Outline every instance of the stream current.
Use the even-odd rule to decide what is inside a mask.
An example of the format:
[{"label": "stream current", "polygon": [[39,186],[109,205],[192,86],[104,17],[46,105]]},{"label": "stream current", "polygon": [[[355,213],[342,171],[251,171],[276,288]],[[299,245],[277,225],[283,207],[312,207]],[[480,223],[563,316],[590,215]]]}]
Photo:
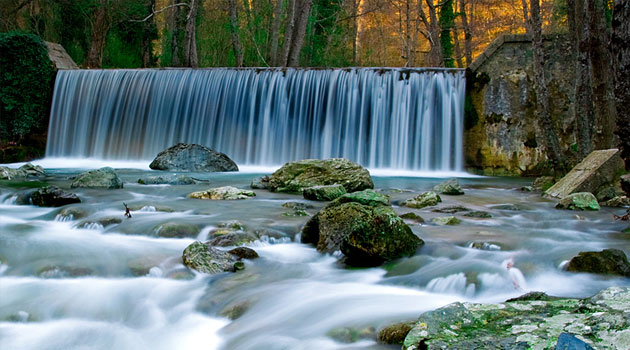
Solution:
[{"label": "stream current", "polygon": [[[325,203],[302,200],[301,196],[257,190],[255,198],[237,201],[209,201],[186,199],[188,192],[228,185],[246,189],[255,174],[191,174],[194,178],[208,180],[192,186],[137,185],[138,178],[157,173],[143,170],[117,170],[126,185],[122,190],[73,189],[84,203],[59,208],[16,205],[16,194],[26,189],[28,184],[0,183],[0,349],[202,349],[206,350],[287,349],[395,349],[399,347],[379,344],[369,337],[350,344],[330,335],[343,328],[378,329],[395,322],[412,321],[422,313],[458,301],[496,303],[535,290],[558,296],[587,297],[609,286],[630,286],[629,279],[563,272],[560,265],[579,252],[615,247],[630,255],[629,235],[619,233],[627,225],[614,221],[606,208],[599,212],[560,211],[553,208],[555,203],[518,189],[532,180],[525,179],[483,178],[460,179],[466,193],[462,196],[443,196],[439,206],[420,209],[401,208],[395,204],[430,189],[443,179],[396,177],[374,177],[375,188],[390,196],[398,214],[413,212],[423,217],[427,224],[407,223],[426,242],[414,256],[374,268],[348,269],[339,263],[337,254],[327,255],[317,252],[314,247],[299,243],[299,230],[309,217],[283,215],[292,211],[281,205],[288,201],[306,202],[308,215],[314,215]],[[262,238],[247,245],[257,251],[261,258],[246,261],[244,271],[216,275],[196,274],[181,265],[181,251],[194,240],[205,240],[209,232],[229,220],[238,220],[250,232],[256,231]],[[194,224],[201,229],[197,237],[177,238],[159,237],[158,226],[167,222]],[[456,214],[435,213],[433,209],[458,205],[492,214],[491,219],[475,219]],[[45,182],[67,189],[76,170],[46,169],[51,175]],[[430,223],[432,217],[454,215],[463,221],[457,226],[438,226]],[[505,262],[511,259],[522,276],[516,289]],[[106,217],[120,218],[121,223],[104,226],[95,222]],[[132,208],[133,218],[125,219],[123,201]],[[478,242],[483,249],[472,249],[471,243]]]}]

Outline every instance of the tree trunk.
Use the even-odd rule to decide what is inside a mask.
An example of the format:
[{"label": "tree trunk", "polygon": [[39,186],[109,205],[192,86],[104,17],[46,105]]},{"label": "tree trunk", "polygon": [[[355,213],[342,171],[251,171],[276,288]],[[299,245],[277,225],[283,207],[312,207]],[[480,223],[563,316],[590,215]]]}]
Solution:
[{"label": "tree trunk", "polygon": [[[171,65],[174,67],[180,67],[180,52],[179,41],[180,23],[179,19],[180,15],[180,11],[179,7],[174,7],[169,18],[169,22],[172,34],[171,39]],[[176,0],[172,0],[171,5],[174,5]]]},{"label": "tree trunk", "polygon": [[[536,92],[536,100],[539,125],[543,135],[544,143],[548,156],[556,172],[564,172],[566,169],[566,163],[565,158],[561,150],[558,139],[550,112],[549,103],[548,92],[544,74],[544,60],[542,30],[542,22],[540,12],[539,0],[531,0],[531,14],[527,17],[527,29],[532,39],[534,82],[534,88]],[[526,6],[526,0],[522,1]]]},{"label": "tree trunk", "polygon": [[97,7],[94,12],[93,17],[93,25],[90,40],[91,38],[88,54],[85,65],[89,68],[102,68],[103,53],[106,42],[106,38],[110,27],[107,5],[107,0],[100,0]]},{"label": "tree trunk", "polygon": [[586,22],[586,9],[584,5],[585,0],[576,0],[569,4],[568,12],[569,28],[572,41],[575,48],[576,59],[575,74],[575,95],[574,114],[577,132],[576,134],[579,158],[585,158],[592,150],[593,132],[594,124],[591,78],[591,74],[588,49],[590,36],[589,28],[585,26]]},{"label": "tree trunk", "polygon": [[194,68],[198,68],[198,59],[196,43],[196,22],[198,6],[198,0],[191,0],[188,14],[186,18],[185,34],[184,57],[184,65],[190,67]]},{"label": "tree trunk", "polygon": [[351,4],[352,8],[351,7],[352,25],[352,65],[357,66],[357,47],[358,25],[358,18],[357,14],[358,10],[358,0],[351,0]]},{"label": "tree trunk", "polygon": [[456,55],[455,59],[458,68],[462,68],[464,67],[463,60],[462,62],[463,55],[461,51],[461,49],[459,37],[459,33],[456,26],[454,26],[452,30],[454,43],[455,57]]},{"label": "tree trunk", "polygon": [[287,65],[291,67],[295,67],[299,66],[299,56],[304,42],[308,20],[312,4],[312,0],[302,0],[299,2],[300,6],[296,8],[296,22],[293,29],[293,36],[291,42],[291,46],[288,58]]},{"label": "tree trunk", "polygon": [[421,20],[425,26],[426,32],[423,33],[428,40],[430,45],[430,49],[426,59],[429,66],[438,67],[443,67],[444,65],[441,42],[440,41],[440,29],[436,12],[436,5],[434,4],[434,0],[424,0],[426,3],[429,16],[427,17],[424,10],[423,0],[418,0],[418,13]]},{"label": "tree trunk", "polygon": [[[465,2],[464,0],[459,0],[460,8],[460,17],[461,17],[464,34],[464,53],[466,62],[466,66],[469,66],[472,62],[472,33],[471,28],[466,11]],[[471,0],[469,1],[475,1]]]},{"label": "tree trunk", "polygon": [[296,2],[299,0],[288,0],[288,6],[285,27],[284,40],[282,48],[282,52],[281,56],[278,60],[280,66],[286,67],[288,62],[289,52],[292,45],[293,33],[295,24],[296,12]]},{"label": "tree trunk", "polygon": [[612,25],[612,52],[615,53],[613,59],[615,70],[615,93],[617,110],[616,133],[619,138],[619,147],[621,151],[621,156],[625,161],[626,169],[630,171],[630,67],[630,31],[630,1],[626,0],[615,0],[614,5]]},{"label": "tree trunk", "polygon": [[277,0],[274,8],[273,19],[272,23],[270,41],[271,39],[270,62],[272,67],[278,66],[278,57],[279,37],[281,18],[283,5],[283,0]]},{"label": "tree trunk", "polygon": [[238,13],[236,0],[228,0],[228,9],[230,20],[230,28],[232,40],[233,50],[235,58],[235,63],[237,67],[243,67],[243,57],[242,48],[239,37],[238,30]]},{"label": "tree trunk", "polygon": [[406,62],[405,66],[410,67],[415,65],[412,51],[415,51],[412,47],[411,36],[411,17],[410,0],[405,0],[405,44],[406,58]]},{"label": "tree trunk", "polygon": [[595,140],[595,149],[607,149],[614,146],[614,130],[616,119],[615,97],[613,88],[614,80],[611,63],[613,59],[608,46],[610,40],[609,31],[607,27],[605,10],[607,5],[607,0],[591,0],[586,2],[587,6],[588,20],[587,26],[588,26],[591,34],[589,42],[590,46],[591,74],[596,131]]}]

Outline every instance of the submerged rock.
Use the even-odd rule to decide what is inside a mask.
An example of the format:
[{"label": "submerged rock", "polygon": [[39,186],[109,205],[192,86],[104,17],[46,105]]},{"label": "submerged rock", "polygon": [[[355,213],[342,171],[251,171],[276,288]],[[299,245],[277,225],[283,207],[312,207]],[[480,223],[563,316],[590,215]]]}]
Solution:
[{"label": "submerged rock", "polygon": [[30,163],[28,163],[18,168],[11,168],[3,166],[0,167],[0,180],[12,180],[20,178],[21,179],[31,177],[45,176],[46,174],[44,170],[41,166],[35,166]]},{"label": "submerged rock", "polygon": [[579,192],[577,193],[573,193],[563,198],[556,206],[557,209],[582,210],[600,210],[600,207],[595,197],[592,193],[586,192]]},{"label": "submerged rock", "polygon": [[180,185],[189,185],[198,183],[192,178],[184,175],[172,175],[168,176],[164,175],[158,176],[149,176],[138,179],[138,184],[151,185],[159,184]]},{"label": "submerged rock", "polygon": [[465,213],[464,212],[463,216],[475,218],[490,218],[493,216],[489,213],[484,211],[473,211]]},{"label": "submerged rock", "polygon": [[331,330],[326,334],[331,338],[342,343],[352,343],[357,342],[361,340],[376,340],[376,331],[373,327],[359,328],[343,327],[341,328],[336,328]]},{"label": "submerged rock", "polygon": [[434,191],[435,191],[441,194],[450,195],[463,195],[464,193],[457,179],[449,179],[439,184],[434,187]]},{"label": "submerged rock", "polygon": [[225,234],[217,235],[208,242],[210,244],[213,246],[227,247],[228,246],[238,246],[250,243],[258,239],[255,235],[249,233],[243,232],[231,232]]},{"label": "submerged rock", "polygon": [[444,213],[452,214],[464,211],[469,211],[471,210],[467,208],[462,206],[451,206],[447,207],[439,208],[432,210],[433,212]]},{"label": "submerged rock", "polygon": [[378,340],[380,343],[402,345],[408,333],[410,332],[414,325],[414,322],[402,322],[387,326],[382,329],[378,332]]},{"label": "submerged rock", "polygon": [[259,257],[259,256],[256,251],[250,248],[246,247],[238,247],[228,251],[228,253],[232,254],[240,259],[255,259]]},{"label": "submerged rock", "polygon": [[235,200],[246,199],[255,196],[255,193],[252,191],[240,189],[230,186],[221,187],[213,188],[203,191],[193,192],[188,195],[189,198],[199,199],[220,200]]},{"label": "submerged rock", "polygon": [[448,216],[446,217],[436,217],[431,220],[434,223],[438,225],[456,225],[462,223],[459,219],[454,216]]},{"label": "submerged rock", "polygon": [[601,203],[602,206],[611,207],[626,207],[630,206],[630,198],[626,196],[618,196],[606,201],[605,201]]},{"label": "submerged rock", "polygon": [[411,220],[415,221],[419,223],[424,223],[425,221],[422,217],[412,212],[408,212],[410,213],[405,213],[399,216],[403,219],[407,220]]},{"label": "submerged rock", "polygon": [[420,209],[429,206],[434,206],[443,201],[440,197],[436,192],[432,191],[427,191],[413,198],[407,199],[402,205],[412,208]]},{"label": "submerged rock", "polygon": [[118,189],[123,188],[123,183],[113,168],[107,167],[95,170],[92,170],[82,173],[75,178],[71,184],[71,188],[90,188],[113,189]]},{"label": "submerged rock", "polygon": [[331,201],[342,196],[347,193],[345,189],[341,184],[334,184],[332,185],[324,185],[309,187],[304,189],[302,193],[305,199],[320,201]]},{"label": "submerged rock", "polygon": [[250,186],[253,189],[269,189],[269,176],[263,176],[261,177],[256,177],[251,181]]},{"label": "submerged rock", "polygon": [[368,171],[361,166],[346,159],[340,158],[334,158],[325,160],[313,159],[309,159],[287,163],[271,175],[269,183],[269,189],[274,192],[301,192],[306,188],[314,186],[338,184],[342,184],[347,192],[352,192],[375,187]]},{"label": "submerged rock", "polygon": [[168,222],[159,225],[155,227],[154,231],[156,235],[160,237],[173,238],[185,238],[183,237],[194,238],[199,234],[200,230],[196,225],[192,224],[176,222]]},{"label": "submerged rock", "polygon": [[44,207],[58,207],[63,206],[69,204],[77,203],[81,203],[80,198],[76,194],[64,191],[54,186],[48,186],[46,187],[37,189],[30,194],[30,198],[33,205]]},{"label": "submerged rock", "polygon": [[194,242],[183,251],[182,259],[184,265],[194,270],[205,273],[214,274],[225,272],[233,272],[237,270],[235,266],[237,262],[237,257],[227,252],[215,248],[210,245],[199,242]]},{"label": "submerged rock", "polygon": [[366,190],[364,194],[357,193],[347,194],[332,202],[307,222],[302,231],[302,242],[316,244],[319,251],[329,253],[340,249],[347,259],[346,264],[354,266],[375,266],[387,261],[414,254],[417,248],[424,242],[410,231],[411,230],[393,210],[390,206],[383,204],[385,197],[371,190]]},{"label": "submerged rock", "polygon": [[442,308],[422,314],[404,340],[403,349],[407,350],[468,349],[547,349],[559,340],[562,333],[569,332],[586,340],[589,345],[599,349],[627,349],[630,345],[630,324],[625,313],[630,302],[630,288],[611,287],[590,298],[584,299],[522,300],[497,304],[454,303]]},{"label": "submerged rock", "polygon": [[150,163],[149,168],[156,170],[181,171],[210,172],[219,172],[238,171],[238,167],[227,155],[197,144],[189,144],[179,143],[159,153],[155,159]]},{"label": "submerged rock", "polygon": [[630,264],[624,252],[618,249],[605,249],[600,252],[593,251],[587,252],[581,252],[576,256],[572,258],[566,266],[566,271],[577,272],[582,272],[617,275],[630,277]]}]

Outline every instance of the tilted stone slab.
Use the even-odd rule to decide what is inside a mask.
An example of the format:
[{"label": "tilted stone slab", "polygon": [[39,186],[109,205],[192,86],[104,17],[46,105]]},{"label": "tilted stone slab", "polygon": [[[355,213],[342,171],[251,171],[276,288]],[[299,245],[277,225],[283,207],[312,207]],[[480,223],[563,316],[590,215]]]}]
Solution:
[{"label": "tilted stone slab", "polygon": [[605,184],[613,181],[617,170],[621,168],[622,164],[618,154],[618,149],[610,149],[606,150],[599,150],[591,152],[584,160],[577,165],[565,176],[544,193],[545,197],[561,199],[573,193],[580,192],[596,192],[598,188]]}]

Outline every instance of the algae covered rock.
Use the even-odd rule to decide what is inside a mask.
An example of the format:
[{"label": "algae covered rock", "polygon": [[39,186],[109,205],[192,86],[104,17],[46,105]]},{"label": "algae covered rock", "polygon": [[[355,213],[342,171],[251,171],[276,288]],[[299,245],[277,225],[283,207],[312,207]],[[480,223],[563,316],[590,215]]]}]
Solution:
[{"label": "algae covered rock", "polygon": [[573,193],[563,198],[556,206],[557,209],[582,210],[599,210],[600,208],[596,198],[592,193],[586,192],[579,192],[577,193]]},{"label": "algae covered rock", "polygon": [[441,194],[450,195],[463,195],[464,193],[457,179],[449,179],[439,184],[434,187],[434,191],[435,191]]},{"label": "algae covered rock", "polygon": [[73,181],[71,185],[72,188],[89,188],[112,189],[118,189],[123,188],[123,183],[115,171],[110,167],[105,167],[100,169],[87,171],[77,176]]},{"label": "algae covered rock", "polygon": [[617,275],[630,277],[630,264],[624,252],[618,249],[605,249],[599,252],[594,251],[588,252],[581,252],[570,260],[566,267],[566,271],[577,272],[582,272]]},{"label": "algae covered rock", "polygon": [[406,200],[402,205],[412,208],[420,209],[429,206],[434,206],[443,201],[440,197],[436,192],[432,191],[427,191],[413,198]]},{"label": "algae covered rock", "polygon": [[320,201],[331,201],[342,196],[347,193],[345,189],[341,184],[334,184],[332,185],[323,185],[310,187],[303,189],[303,197],[306,199]]},{"label": "algae covered rock", "polygon": [[181,171],[212,172],[221,172],[238,171],[238,167],[227,155],[197,144],[189,144],[179,143],[159,153],[149,166],[151,169],[158,170]]},{"label": "algae covered rock", "polygon": [[64,191],[54,186],[48,186],[43,188],[40,188],[31,193],[30,197],[33,205],[44,207],[58,207],[63,206],[69,204],[77,203],[81,203],[80,198],[76,194]]},{"label": "algae covered rock", "polygon": [[183,251],[182,259],[184,265],[194,270],[205,273],[214,274],[225,272],[233,272],[238,269],[234,266],[237,262],[237,257],[227,252],[215,248],[210,245],[199,242],[194,242]]},{"label": "algae covered rock", "polygon": [[562,333],[571,333],[577,336],[591,346],[598,349],[627,349],[630,345],[630,322],[624,314],[630,302],[630,288],[611,287],[590,298],[584,299],[539,298],[494,304],[455,303],[420,315],[414,326],[405,339],[403,345],[404,350],[471,349],[549,349],[559,341]]},{"label": "algae covered rock", "polygon": [[213,188],[203,191],[194,192],[189,194],[188,197],[196,199],[219,200],[235,200],[246,199],[255,196],[255,193],[252,191],[240,189],[230,186],[221,187]]},{"label": "algae covered rock", "polygon": [[456,225],[462,222],[459,219],[454,216],[448,216],[446,217],[437,217],[432,219],[431,221],[436,224],[439,225]]},{"label": "algae covered rock", "polygon": [[302,242],[316,244],[319,251],[328,253],[340,250],[345,255],[347,264],[355,266],[375,266],[387,261],[414,254],[417,248],[424,242],[416,236],[390,206],[383,203],[387,198],[371,190],[365,190],[363,194],[359,193],[347,194],[332,202],[307,222],[302,231]]},{"label": "algae covered rock", "polygon": [[346,159],[340,158],[334,158],[325,160],[309,159],[287,163],[282,167],[273,173],[269,181],[269,189],[274,192],[301,192],[306,188],[315,186],[339,184],[343,185],[347,192],[352,192],[375,187],[368,171],[361,166]]}]

